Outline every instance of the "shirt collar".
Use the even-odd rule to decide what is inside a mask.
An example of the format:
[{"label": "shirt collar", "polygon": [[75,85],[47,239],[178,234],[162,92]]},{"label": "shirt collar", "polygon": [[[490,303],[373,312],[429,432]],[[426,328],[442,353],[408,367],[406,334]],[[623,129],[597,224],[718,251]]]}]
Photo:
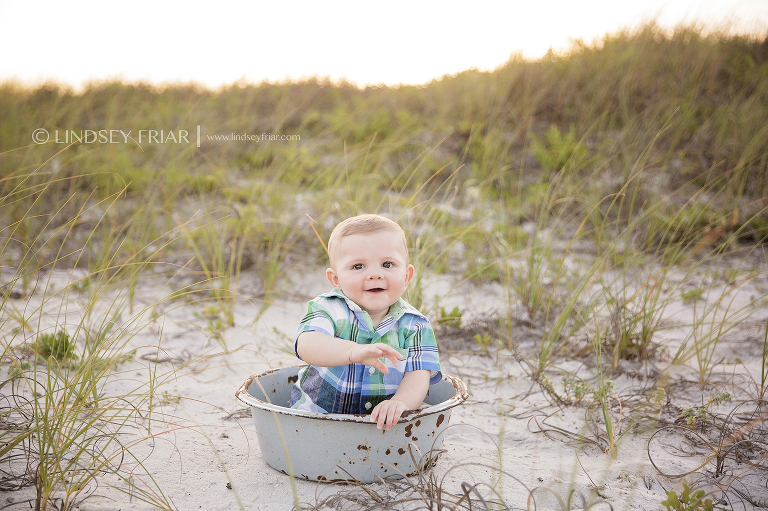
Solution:
[{"label": "shirt collar", "polygon": [[[411,305],[401,298],[399,298],[398,301],[391,305],[388,312],[385,317],[391,316],[395,320],[399,320],[404,314],[410,314],[427,319],[424,315]],[[363,312],[359,305],[358,305],[346,296],[340,289],[335,288],[328,292],[322,294],[319,296],[328,297],[335,297],[344,299],[350,310],[354,311]]]}]

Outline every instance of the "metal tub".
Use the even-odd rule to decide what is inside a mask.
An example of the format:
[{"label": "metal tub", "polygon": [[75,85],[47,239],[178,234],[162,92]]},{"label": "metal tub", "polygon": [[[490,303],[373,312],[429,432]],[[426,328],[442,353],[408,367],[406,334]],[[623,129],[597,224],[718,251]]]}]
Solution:
[{"label": "metal tub", "polygon": [[410,413],[393,426],[390,431],[378,430],[366,415],[325,414],[295,410],[288,407],[292,387],[297,380],[300,366],[273,370],[249,377],[236,393],[236,399],[251,407],[260,446],[265,461],[276,470],[308,480],[328,482],[347,481],[372,482],[378,477],[411,475],[417,472],[419,464],[432,463],[442,446],[443,432],[448,425],[452,408],[468,399],[467,387],[459,378],[444,375],[442,382],[430,386],[425,402],[430,406]]}]

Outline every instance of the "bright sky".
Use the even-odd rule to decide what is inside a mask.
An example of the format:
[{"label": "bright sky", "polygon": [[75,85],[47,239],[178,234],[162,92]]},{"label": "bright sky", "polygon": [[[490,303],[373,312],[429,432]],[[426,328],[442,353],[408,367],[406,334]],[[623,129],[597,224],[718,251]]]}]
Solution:
[{"label": "bright sky", "polygon": [[404,1],[372,2],[360,1],[242,1],[238,2],[184,1],[0,1],[0,80],[15,79],[28,83],[52,79],[77,86],[90,79],[145,80],[153,83],[195,81],[213,87],[243,79],[252,82],[326,76],[336,80],[344,78],[358,84],[423,83],[437,77],[471,68],[492,69],[506,62],[513,52],[536,59],[549,49],[564,50],[571,39],[591,40],[655,17],[663,26],[672,26],[681,21],[730,22],[735,31],[768,33],[768,0],[612,0]]}]

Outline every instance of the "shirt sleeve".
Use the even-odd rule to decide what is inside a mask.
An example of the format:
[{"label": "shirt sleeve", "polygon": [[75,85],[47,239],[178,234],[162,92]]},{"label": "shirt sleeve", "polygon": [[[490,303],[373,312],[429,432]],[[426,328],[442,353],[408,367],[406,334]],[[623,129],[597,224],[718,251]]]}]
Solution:
[{"label": "shirt sleeve", "polygon": [[408,355],[406,359],[406,363],[405,372],[419,370],[428,370],[431,372],[430,379],[430,384],[435,384],[441,381],[442,377],[436,341],[433,330],[428,320],[422,317],[414,317],[407,340],[408,344]]},{"label": "shirt sleeve", "polygon": [[307,308],[307,312],[299,324],[294,344],[294,351],[297,357],[302,360],[298,354],[297,347],[298,337],[303,333],[309,331],[315,331],[334,336],[334,325],[328,308],[324,306],[325,298],[319,297],[308,302]]}]

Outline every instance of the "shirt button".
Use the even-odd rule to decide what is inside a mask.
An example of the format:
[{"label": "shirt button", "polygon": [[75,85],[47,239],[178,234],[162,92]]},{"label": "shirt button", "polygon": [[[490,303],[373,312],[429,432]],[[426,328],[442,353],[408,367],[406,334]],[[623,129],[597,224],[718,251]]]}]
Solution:
[{"label": "shirt button", "polygon": [[369,374],[373,375],[375,371],[375,368],[374,367],[370,367],[368,371],[369,373]]},{"label": "shirt button", "polygon": [[364,404],[366,410],[370,410],[372,406],[373,405],[369,402],[366,402],[365,405]]}]

